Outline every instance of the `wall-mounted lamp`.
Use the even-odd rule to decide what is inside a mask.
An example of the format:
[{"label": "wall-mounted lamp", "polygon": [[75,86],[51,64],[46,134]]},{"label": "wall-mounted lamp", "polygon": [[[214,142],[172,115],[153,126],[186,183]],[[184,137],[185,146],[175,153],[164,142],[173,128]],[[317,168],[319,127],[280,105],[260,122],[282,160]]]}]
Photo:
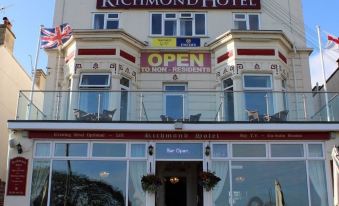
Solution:
[{"label": "wall-mounted lamp", "polygon": [[18,152],[18,154],[22,154],[23,152],[22,146],[19,142],[16,146],[16,148]]},{"label": "wall-mounted lamp", "polygon": [[208,144],[205,148],[205,155],[208,156],[210,155],[211,149],[209,145]]},{"label": "wall-mounted lamp", "polygon": [[148,153],[151,157],[153,155],[154,151],[154,147],[151,145],[149,145],[148,149]]}]

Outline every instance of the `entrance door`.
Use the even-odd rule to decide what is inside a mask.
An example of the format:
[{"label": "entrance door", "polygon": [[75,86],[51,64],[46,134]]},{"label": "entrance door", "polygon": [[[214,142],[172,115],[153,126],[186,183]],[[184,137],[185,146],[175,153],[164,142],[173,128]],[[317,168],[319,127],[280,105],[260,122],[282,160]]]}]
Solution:
[{"label": "entrance door", "polygon": [[187,190],[187,184],[186,177],[182,176],[179,177],[175,176],[168,176],[166,177],[165,188],[165,205],[168,206],[187,206],[187,196],[186,198]]},{"label": "entrance door", "polygon": [[202,162],[198,161],[194,162],[186,161],[158,161],[156,164],[156,172],[158,176],[162,177],[165,181],[164,185],[159,189],[156,195],[156,206],[203,206],[203,191],[202,187],[198,183],[198,175],[202,170]]}]

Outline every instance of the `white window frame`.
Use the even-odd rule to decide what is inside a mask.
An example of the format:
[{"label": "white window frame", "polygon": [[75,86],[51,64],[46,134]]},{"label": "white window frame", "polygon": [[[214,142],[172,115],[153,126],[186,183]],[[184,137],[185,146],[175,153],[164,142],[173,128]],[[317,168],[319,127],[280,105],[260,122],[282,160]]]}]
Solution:
[{"label": "white window frame", "polygon": [[[207,34],[207,14],[204,12],[163,12],[165,13],[159,12],[151,12],[150,15],[150,32],[149,30],[150,35],[155,37],[158,36],[165,36],[165,25],[165,20],[169,21],[170,20],[176,20],[176,35],[172,36],[168,35],[166,35],[166,37],[179,37],[183,35],[180,35],[180,21],[183,19],[192,19],[192,35],[190,36],[182,36],[185,37],[193,37],[206,36]],[[153,34],[152,31],[152,15],[154,14],[160,14],[161,16],[161,33],[159,34]],[[204,16],[204,26],[205,24],[204,34],[196,34],[195,19],[195,15],[198,14],[203,14]],[[175,18],[170,18],[166,17],[166,14],[175,14]],[[183,16],[183,14],[190,14],[190,16]]]},{"label": "white window frame", "polygon": [[[174,84],[168,83],[164,83],[163,88],[164,93],[163,96],[163,114],[167,114],[166,107],[167,102],[166,101],[166,97],[169,96],[182,96],[183,100],[183,115],[182,119],[184,119],[187,112],[186,110],[186,106],[187,98],[186,99],[187,84],[185,83],[179,84],[181,83]],[[185,90],[181,91],[176,91],[166,90],[166,86],[184,86]]]},{"label": "white window frame", "polygon": [[[246,23],[246,30],[250,30],[250,26],[249,17],[250,15],[254,15],[258,16],[258,30],[262,29],[261,28],[260,13],[233,13],[233,28],[236,29],[239,29],[237,28],[236,28],[235,23],[237,21],[245,21]],[[243,15],[246,17],[243,19],[238,19],[237,20],[236,15]],[[239,30],[241,30],[240,28]]]},{"label": "white window frame", "polygon": [[[79,88],[109,88],[111,83],[111,73],[81,73],[79,83]],[[99,85],[88,85],[82,84],[83,75],[84,76],[92,76],[90,75],[95,76],[93,75],[99,76],[97,75],[102,76],[108,76],[108,80],[107,84]]]},{"label": "white window frame", "polygon": [[[112,12],[108,13],[93,13],[92,20],[92,29],[95,29],[95,16],[101,14],[105,15],[104,16],[103,28],[102,29],[108,29],[107,26],[107,21],[117,21],[118,23],[118,27],[115,29],[119,29],[120,27],[120,13],[115,12]],[[115,18],[109,18],[108,15],[110,14],[115,14],[119,17]],[[98,28],[100,29],[102,28]]]}]

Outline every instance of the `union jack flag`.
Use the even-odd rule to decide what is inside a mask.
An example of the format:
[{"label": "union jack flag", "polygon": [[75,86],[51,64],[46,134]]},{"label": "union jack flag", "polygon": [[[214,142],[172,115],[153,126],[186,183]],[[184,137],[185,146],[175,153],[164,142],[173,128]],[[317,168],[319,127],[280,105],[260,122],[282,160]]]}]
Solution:
[{"label": "union jack flag", "polygon": [[63,24],[54,28],[41,28],[41,48],[48,49],[52,49],[62,45],[68,41],[71,38],[72,34],[72,30],[68,23],[64,24]]}]

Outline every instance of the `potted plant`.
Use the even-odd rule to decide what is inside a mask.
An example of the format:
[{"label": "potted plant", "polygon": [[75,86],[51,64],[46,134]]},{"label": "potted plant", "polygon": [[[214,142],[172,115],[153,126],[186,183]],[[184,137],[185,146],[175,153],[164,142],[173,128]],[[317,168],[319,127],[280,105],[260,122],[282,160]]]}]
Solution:
[{"label": "potted plant", "polygon": [[142,189],[147,192],[155,193],[159,187],[163,184],[163,179],[158,176],[154,174],[149,174],[142,176],[142,177],[141,181]]},{"label": "potted plant", "polygon": [[199,174],[199,184],[203,186],[206,190],[207,191],[211,191],[221,179],[217,176],[216,177],[215,172],[205,171],[204,171]]}]

